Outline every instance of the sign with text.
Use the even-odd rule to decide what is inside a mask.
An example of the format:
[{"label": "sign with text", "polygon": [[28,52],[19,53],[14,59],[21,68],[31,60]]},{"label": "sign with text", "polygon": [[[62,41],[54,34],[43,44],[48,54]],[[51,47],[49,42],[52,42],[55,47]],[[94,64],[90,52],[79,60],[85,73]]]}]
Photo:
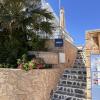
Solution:
[{"label": "sign with text", "polygon": [[92,100],[100,100],[100,55],[91,55],[91,80],[92,84],[91,88],[92,94]]},{"label": "sign with text", "polygon": [[63,39],[55,39],[55,47],[63,47]]}]

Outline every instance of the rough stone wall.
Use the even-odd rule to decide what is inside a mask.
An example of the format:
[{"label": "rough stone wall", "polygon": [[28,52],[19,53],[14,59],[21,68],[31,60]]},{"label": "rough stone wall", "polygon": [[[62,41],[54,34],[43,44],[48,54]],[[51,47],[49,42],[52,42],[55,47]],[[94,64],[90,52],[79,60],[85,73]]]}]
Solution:
[{"label": "rough stone wall", "polygon": [[[36,55],[36,57],[42,58],[46,64],[58,64],[59,62],[58,53],[52,52],[40,52],[32,51],[27,52],[31,55],[34,55],[32,54]],[[52,61],[52,59],[53,59],[53,60]]]},{"label": "rough stone wall", "polygon": [[73,65],[77,55],[77,50],[76,46],[75,46],[67,41],[65,41],[64,49],[66,62],[65,63],[66,68],[67,67],[71,67]]},{"label": "rough stone wall", "polygon": [[57,68],[53,69],[49,69],[37,70],[33,70],[28,72],[21,70],[17,69],[19,70],[13,69],[0,69],[0,100],[50,100],[50,94],[51,90],[55,88],[59,79],[60,75],[62,72],[61,73],[61,68]]},{"label": "rough stone wall", "polygon": [[[58,64],[58,67],[56,67],[52,69],[48,69],[38,70],[38,69],[27,72],[22,70],[16,69],[0,69],[0,100],[50,100],[50,95],[51,91],[55,88],[59,80],[60,76],[66,67],[70,67],[73,64],[76,57],[77,48],[72,44],[67,41],[66,40],[63,48],[61,48],[61,52],[65,52],[66,62],[65,64]],[[51,43],[51,46],[52,52],[55,52],[56,49],[54,47],[54,41],[52,42],[50,42],[49,47]],[[53,58],[52,60],[54,60]]]},{"label": "rough stone wall", "polygon": [[[92,31],[86,33],[86,35],[85,42],[86,40],[85,51],[86,59],[86,63],[87,77],[87,91],[86,89],[87,93],[87,100],[91,100],[92,99],[91,96],[92,98],[91,93],[91,74],[90,70],[91,64],[91,58],[90,60],[91,53],[94,54],[100,54],[100,52],[99,47],[100,49],[98,42],[99,40],[100,42],[100,37],[97,36],[99,36],[96,31],[90,32]],[[99,33],[100,35],[100,32]]]},{"label": "rough stone wall", "polygon": [[61,64],[62,66],[63,68],[63,66],[66,67],[70,67],[74,62],[76,58],[77,52],[77,47],[73,44],[69,42],[66,40],[64,42],[64,46],[60,48],[56,48],[54,44],[56,44],[54,42],[56,41],[53,40],[49,40],[46,44],[46,46],[49,46],[49,49],[52,51],[56,51],[57,53],[57,51],[65,53],[65,64]]},{"label": "rough stone wall", "polygon": [[100,51],[100,32],[98,35],[98,39],[99,47],[99,53]]}]

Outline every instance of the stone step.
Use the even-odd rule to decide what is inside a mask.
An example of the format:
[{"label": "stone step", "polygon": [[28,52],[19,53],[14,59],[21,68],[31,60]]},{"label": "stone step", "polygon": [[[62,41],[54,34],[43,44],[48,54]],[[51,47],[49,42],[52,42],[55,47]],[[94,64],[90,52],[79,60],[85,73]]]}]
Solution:
[{"label": "stone step", "polygon": [[87,82],[73,80],[68,80],[64,78],[60,78],[60,82],[64,83],[65,84],[66,83],[70,85],[74,83],[74,82],[78,84],[76,85],[80,85],[77,83],[85,83]]},{"label": "stone step", "polygon": [[84,61],[83,63],[81,62],[74,62],[74,65],[78,66],[76,65],[81,66],[85,66]]},{"label": "stone step", "polygon": [[68,71],[68,69],[64,71],[64,74],[68,74],[81,75],[86,75],[86,69],[81,70],[83,69],[79,70],[78,68],[77,70],[73,68],[74,69],[69,69]]},{"label": "stone step", "polygon": [[69,71],[76,70],[86,70],[86,67],[84,66],[79,67],[81,68],[73,68],[78,65],[75,65],[73,66],[69,68],[69,67],[64,70],[71,70]]},{"label": "stone step", "polygon": [[61,78],[63,77],[67,79],[67,78],[70,79],[84,79],[82,78],[86,79],[86,75],[82,75],[81,73],[81,75],[77,74],[68,74],[64,73]]},{"label": "stone step", "polygon": [[65,100],[63,99],[58,99],[50,97],[53,98],[49,100]]},{"label": "stone step", "polygon": [[56,92],[57,91],[68,93],[81,94],[85,95],[85,89],[75,88],[69,87],[57,86]]},{"label": "stone step", "polygon": [[79,60],[81,61],[78,60],[74,62],[74,65],[83,66],[85,66],[85,61],[83,60],[84,61]]},{"label": "stone step", "polygon": [[74,64],[73,68],[84,69],[86,70],[86,67],[84,66],[75,66]]},{"label": "stone step", "polygon": [[62,85],[64,85],[72,87],[77,87],[81,88],[86,87],[86,82],[82,82],[81,80],[81,82],[77,81],[72,80],[74,81],[71,81],[67,80],[69,81],[65,80],[60,80],[59,84]]},{"label": "stone step", "polygon": [[82,89],[86,89],[86,86],[85,85],[81,86],[81,88],[80,87],[80,86],[71,85],[67,85],[58,83],[58,87],[57,85],[58,88],[59,86],[62,87],[69,87],[74,88]]},{"label": "stone step", "polygon": [[86,88],[87,87],[83,86],[80,88],[80,86],[73,86],[75,85],[71,86],[62,84],[64,85],[60,84],[57,84],[59,85],[56,87],[60,87],[69,88],[80,89],[81,89],[85,90]]},{"label": "stone step", "polygon": [[81,53],[79,54],[77,54],[76,59],[78,58],[83,59],[84,57],[85,56]]},{"label": "stone step", "polygon": [[81,56],[77,56],[76,59],[84,60],[82,59],[84,58],[80,55]]},{"label": "stone step", "polygon": [[83,76],[76,75],[78,76],[74,75],[64,75],[63,73],[63,77],[62,75],[61,79],[66,80],[70,80],[81,81],[86,82],[86,76],[81,75]]},{"label": "stone step", "polygon": [[76,94],[68,93],[58,92],[54,92],[53,97],[54,98],[61,100],[63,99],[66,100],[69,98],[71,98],[68,100],[73,100],[73,98],[78,98],[76,100],[78,100],[79,97],[80,100],[81,100],[85,99],[85,95]]},{"label": "stone step", "polygon": [[75,59],[75,62],[82,62],[85,63],[83,61],[85,60],[83,59]]},{"label": "stone step", "polygon": [[68,96],[67,99],[59,99],[53,98],[50,100],[87,100],[85,99],[81,99],[74,97],[70,98],[72,97]]},{"label": "stone step", "polygon": [[[85,66],[81,66],[80,68],[78,67],[80,66],[74,65],[74,66],[70,68],[66,68],[65,70],[71,70],[69,71],[76,70],[84,70],[82,71],[86,70],[86,67]],[[76,66],[76,68],[74,67]]]},{"label": "stone step", "polygon": [[82,56],[83,58],[84,54],[84,53],[77,53],[77,56],[75,57]]},{"label": "stone step", "polygon": [[78,65],[74,65],[73,68],[75,68],[86,69],[85,65],[80,66]]},{"label": "stone step", "polygon": [[84,59],[76,59],[75,62],[80,62],[84,63]]},{"label": "stone step", "polygon": [[[83,91],[80,91],[82,93],[70,92],[74,90],[70,90],[69,88],[68,92],[65,91],[54,91],[54,93],[60,93],[61,94],[69,95],[69,96],[76,96],[79,95],[80,97],[85,98],[85,93]],[[76,91],[78,91],[77,89]],[[83,93],[83,94],[82,94]]]}]

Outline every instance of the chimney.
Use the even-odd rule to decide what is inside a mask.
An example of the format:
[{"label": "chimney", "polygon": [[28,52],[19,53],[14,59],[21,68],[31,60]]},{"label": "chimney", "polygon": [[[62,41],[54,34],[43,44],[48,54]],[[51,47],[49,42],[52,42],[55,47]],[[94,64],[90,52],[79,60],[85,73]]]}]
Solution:
[{"label": "chimney", "polygon": [[65,29],[65,17],[64,8],[61,8],[60,13],[60,27],[63,29]]}]

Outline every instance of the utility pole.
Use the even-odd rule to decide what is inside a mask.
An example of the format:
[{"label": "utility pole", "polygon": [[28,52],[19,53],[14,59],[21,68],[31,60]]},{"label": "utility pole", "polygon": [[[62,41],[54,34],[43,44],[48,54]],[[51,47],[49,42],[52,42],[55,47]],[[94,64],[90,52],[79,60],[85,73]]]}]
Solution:
[{"label": "utility pole", "polygon": [[63,31],[65,28],[65,21],[64,8],[61,8],[61,0],[59,0],[59,33],[62,39],[64,39],[64,36]]},{"label": "utility pole", "polygon": [[59,1],[59,34],[61,38],[61,32],[60,34],[61,30],[60,23],[61,19],[60,21],[61,17],[60,15],[61,5],[61,0],[57,0]]}]

